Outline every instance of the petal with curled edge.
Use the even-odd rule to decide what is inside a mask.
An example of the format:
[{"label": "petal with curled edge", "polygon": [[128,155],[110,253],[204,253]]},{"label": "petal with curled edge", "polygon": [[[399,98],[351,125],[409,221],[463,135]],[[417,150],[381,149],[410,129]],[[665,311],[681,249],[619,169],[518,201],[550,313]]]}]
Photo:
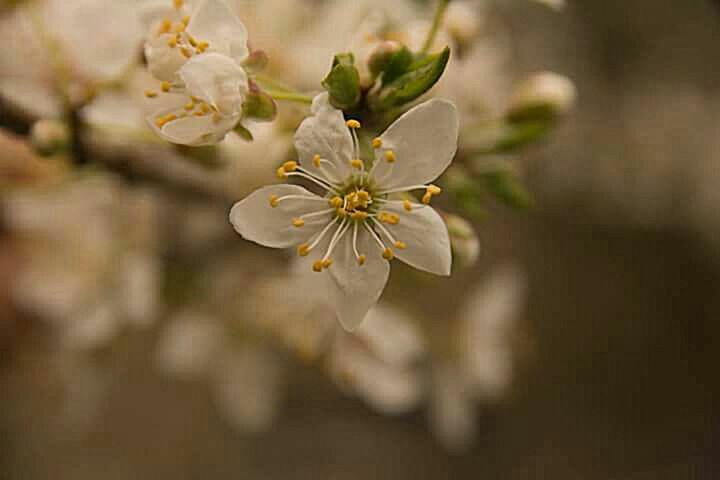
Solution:
[{"label": "petal with curled edge", "polygon": [[[413,108],[396,120],[380,137],[382,145],[375,153],[377,165],[374,171],[374,177],[380,190],[396,190],[408,187],[425,184],[434,180],[449,166],[457,150],[459,123],[457,109],[453,103],[443,99],[432,99]],[[396,160],[392,163],[387,162],[385,157],[387,150],[392,150]]]},{"label": "petal with curled edge", "polygon": [[[327,203],[319,201],[320,197],[299,186],[293,185],[274,185],[258,189],[247,197],[234,205],[231,210],[229,218],[236,231],[246,239],[267,247],[278,248],[287,248],[307,241],[332,219],[331,213],[306,219],[305,226],[295,227],[292,223],[293,219],[307,213],[328,209]],[[279,198],[288,195],[298,195],[305,198],[284,200],[279,202],[275,208],[271,206],[270,199],[273,195]]]},{"label": "petal with curled edge", "polygon": [[[335,183],[341,182],[353,172],[350,163],[353,153],[353,141],[342,112],[331,105],[327,93],[322,93],[314,98],[312,106],[312,115],[304,120],[298,128],[295,134],[295,146],[299,156],[299,161],[303,168],[317,176]],[[316,167],[313,162],[314,155],[319,155],[323,159],[328,161],[332,164],[321,164],[320,168]]]},{"label": "petal with curled edge", "polygon": [[248,78],[243,69],[227,56],[217,53],[208,53],[193,57],[185,63],[179,71],[179,75],[186,87],[189,94],[199,98],[218,109],[224,115],[235,115],[241,112],[243,98],[248,89]]},{"label": "petal with curled edge", "polygon": [[449,236],[446,224],[440,216],[433,208],[426,205],[415,204],[410,212],[404,210],[402,201],[390,201],[385,204],[382,209],[399,215],[399,222],[395,225],[384,225],[396,239],[407,244],[405,249],[393,248],[395,256],[402,261],[418,269],[439,275],[448,276],[451,270],[452,258]]},{"label": "petal with curled edge", "polygon": [[242,62],[249,54],[247,43],[248,36],[246,28],[234,12],[224,0],[202,0],[192,15],[187,31],[199,41],[208,42],[211,50],[228,56],[238,63]]}]

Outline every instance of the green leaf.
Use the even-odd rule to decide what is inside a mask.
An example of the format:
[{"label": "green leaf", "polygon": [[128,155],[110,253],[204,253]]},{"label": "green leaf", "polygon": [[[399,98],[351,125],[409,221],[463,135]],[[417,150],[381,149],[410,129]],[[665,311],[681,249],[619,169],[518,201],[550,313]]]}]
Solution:
[{"label": "green leaf", "polygon": [[492,150],[493,153],[507,152],[517,150],[544,138],[551,128],[552,123],[531,120],[524,122],[507,124],[503,130],[503,134],[498,140]]},{"label": "green leaf", "polygon": [[427,56],[409,65],[406,72],[385,85],[375,94],[368,98],[370,108],[374,111],[385,111],[400,107],[414,100],[429,90],[441,77],[447,65],[450,55],[450,50],[447,46],[441,53]]},{"label": "green leaf", "polygon": [[528,209],[534,206],[534,200],[531,194],[522,184],[518,178],[509,171],[505,170],[497,170],[495,171],[482,173],[479,177],[484,184],[487,190],[495,196],[501,202],[509,206],[520,209]]},{"label": "green leaf", "polygon": [[350,109],[357,105],[361,97],[360,79],[358,71],[354,64],[354,56],[350,53],[339,54],[334,57],[332,69],[322,82],[322,86],[328,91],[330,100],[333,106],[340,109]]},{"label": "green leaf", "polygon": [[387,85],[408,71],[413,62],[413,54],[404,44],[401,49],[390,57],[387,63],[382,70],[383,75],[382,79],[383,85]]}]

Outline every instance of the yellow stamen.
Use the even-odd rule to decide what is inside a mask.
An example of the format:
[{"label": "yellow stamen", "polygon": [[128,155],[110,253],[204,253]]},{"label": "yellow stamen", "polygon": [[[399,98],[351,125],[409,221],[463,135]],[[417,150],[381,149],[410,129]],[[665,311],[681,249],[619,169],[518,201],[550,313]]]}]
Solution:
[{"label": "yellow stamen", "polygon": [[298,228],[303,226],[305,225],[305,221],[303,219],[299,218],[294,218],[292,221],[293,226]]},{"label": "yellow stamen", "polygon": [[302,243],[304,244],[300,244],[297,248],[297,252],[299,256],[303,256],[303,257],[308,255],[310,251],[309,249],[309,245],[306,243]]},{"label": "yellow stamen", "polygon": [[394,258],[394,254],[392,250],[388,247],[386,247],[383,252],[382,254],[383,258],[389,261],[393,259]]},{"label": "yellow stamen", "polygon": [[412,205],[410,201],[406,199],[403,202],[403,208],[407,211],[409,212],[412,211]]},{"label": "yellow stamen", "polygon": [[343,208],[338,208],[337,211],[338,216],[342,217],[344,218],[347,214],[347,210]]},{"label": "yellow stamen", "polygon": [[162,34],[169,33],[172,27],[172,22],[168,19],[163,19],[161,23],[159,31]]},{"label": "yellow stamen", "polygon": [[298,165],[296,161],[286,161],[282,166],[283,170],[286,172],[293,172],[298,169]]},{"label": "yellow stamen", "polygon": [[171,87],[171,86],[170,82],[166,81],[163,81],[161,84],[161,90],[166,93],[170,91]]},{"label": "yellow stamen", "polygon": [[380,212],[378,215],[378,220],[384,223],[387,223],[392,225],[396,225],[399,223],[400,219],[399,215],[393,213],[387,212]]},{"label": "yellow stamen", "polygon": [[184,0],[173,0],[173,4],[176,9],[178,9],[182,8],[184,4]]},{"label": "yellow stamen", "polygon": [[146,90],[144,93],[147,98],[153,98],[157,97],[158,93],[156,91],[150,90]]},{"label": "yellow stamen", "polygon": [[330,265],[331,267],[332,261],[333,263],[332,259],[328,258],[328,259],[322,261],[322,265],[325,269],[329,268]]},{"label": "yellow stamen", "polygon": [[197,42],[193,36],[188,34],[188,40],[191,46],[193,47],[197,47],[198,43]]},{"label": "yellow stamen", "polygon": [[432,196],[440,194],[443,191],[438,187],[436,186],[431,184],[426,187],[426,191],[422,198],[422,202],[427,205],[431,202]]},{"label": "yellow stamen", "polygon": [[174,30],[177,33],[181,33],[185,31],[186,27],[187,26],[183,23],[177,23]]},{"label": "yellow stamen", "polygon": [[374,138],[372,141],[372,146],[374,149],[378,149],[382,147],[382,140],[378,137],[379,138]]},{"label": "yellow stamen", "polygon": [[359,190],[356,194],[357,197],[362,201],[368,201],[370,198],[370,196],[368,192],[364,190]]},{"label": "yellow stamen", "polygon": [[394,163],[396,160],[396,156],[393,150],[387,150],[384,155],[387,162],[390,163]]},{"label": "yellow stamen", "polygon": [[366,258],[364,254],[362,254],[358,256],[357,261],[360,266],[364,265]]},{"label": "yellow stamen", "polygon": [[195,111],[193,114],[198,117],[201,117],[205,115],[206,114],[202,111]]},{"label": "yellow stamen", "polygon": [[357,129],[361,128],[361,125],[359,121],[352,119],[348,120],[347,119],[346,126],[352,129]]},{"label": "yellow stamen", "polygon": [[176,47],[178,42],[177,42],[176,38],[172,37],[167,43],[167,44],[170,48],[174,48]]},{"label": "yellow stamen", "polygon": [[363,163],[362,160],[358,159],[354,159],[350,161],[351,166],[357,169],[361,169],[363,167]]},{"label": "yellow stamen", "polygon": [[181,47],[180,50],[183,56],[184,56],[187,58],[191,58],[193,54],[189,49],[185,47]]},{"label": "yellow stamen", "polygon": [[206,41],[202,41],[198,43],[197,49],[199,53],[203,53],[209,46],[209,43]]},{"label": "yellow stamen", "polygon": [[209,114],[212,110],[210,106],[206,103],[202,103],[200,106],[201,111],[205,114]]},{"label": "yellow stamen", "polygon": [[406,243],[398,240],[394,243],[395,247],[402,250],[402,249],[406,249],[407,247]]},{"label": "yellow stamen", "polygon": [[363,211],[356,211],[351,214],[351,218],[355,220],[364,220],[368,218],[368,213]]},{"label": "yellow stamen", "polygon": [[189,102],[185,104],[183,108],[187,111],[192,111],[194,107],[194,103],[193,102]]},{"label": "yellow stamen", "polygon": [[333,196],[329,201],[330,206],[334,208],[338,208],[342,206],[343,202],[342,198],[338,196]]},{"label": "yellow stamen", "polygon": [[319,168],[321,163],[321,157],[319,154],[315,154],[312,160],[312,161],[315,167]]},{"label": "yellow stamen", "polygon": [[287,178],[287,175],[283,167],[281,165],[276,171],[276,176],[281,179],[283,179]]},{"label": "yellow stamen", "polygon": [[184,16],[182,20],[182,23],[187,26],[189,24],[190,20],[190,16]]},{"label": "yellow stamen", "polygon": [[270,206],[274,208],[278,206],[279,202],[279,197],[276,195],[271,195],[269,199]]},{"label": "yellow stamen", "polygon": [[312,267],[313,271],[317,272],[321,272],[323,268],[323,263],[321,260],[317,260],[313,263]]}]

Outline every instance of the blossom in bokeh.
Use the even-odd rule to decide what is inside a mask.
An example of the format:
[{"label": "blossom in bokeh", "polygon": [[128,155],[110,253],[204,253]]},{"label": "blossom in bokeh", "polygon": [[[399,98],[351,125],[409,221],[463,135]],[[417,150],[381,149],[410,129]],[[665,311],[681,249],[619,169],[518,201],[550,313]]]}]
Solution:
[{"label": "blossom in bokeh", "polygon": [[[438,177],[452,161],[457,148],[458,126],[457,110],[452,103],[436,99],[428,101],[410,110],[393,123],[383,134],[372,141],[376,159],[368,168],[361,159],[357,131],[361,124],[353,119],[345,122],[342,112],[329,104],[328,94],[321,94],[313,101],[312,116],[303,121],[296,133],[295,142],[300,162],[288,161],[277,170],[278,177],[306,179],[326,192],[323,197],[296,185],[280,185],[261,188],[234,206],[230,214],[230,220],[238,232],[247,239],[273,248],[287,248],[295,245],[300,257],[309,257],[315,272],[329,271],[327,287],[341,323],[347,329],[356,328],[381,295],[389,275],[389,261],[396,257],[416,268],[440,275],[449,275],[451,266],[450,244],[447,229],[442,219],[429,205],[432,197],[440,193],[440,187],[427,183]],[[415,201],[406,192],[423,189],[422,203]],[[394,195],[406,193],[404,198],[394,200]]]},{"label": "blossom in bokeh", "polygon": [[186,15],[184,2],[175,2],[176,7],[173,13],[153,24],[145,48],[149,71],[161,82],[159,91],[151,89],[146,91],[146,96],[157,99],[157,111],[147,119],[150,124],[162,138],[174,143],[194,146],[217,143],[241,120],[243,100],[250,87],[242,62],[249,56],[246,28],[232,10],[223,0],[203,0],[191,15]]}]

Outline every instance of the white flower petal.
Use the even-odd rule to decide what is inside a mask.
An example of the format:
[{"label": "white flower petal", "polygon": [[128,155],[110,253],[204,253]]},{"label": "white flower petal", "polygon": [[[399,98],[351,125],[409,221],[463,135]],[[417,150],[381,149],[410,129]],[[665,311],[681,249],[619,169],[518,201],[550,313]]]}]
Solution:
[{"label": "white flower petal", "polygon": [[224,0],[204,0],[198,6],[191,18],[187,31],[199,41],[207,41],[210,45],[210,49],[229,56],[237,62],[242,62],[249,54],[247,43],[247,29]]},{"label": "white flower petal", "polygon": [[[432,99],[411,109],[394,122],[381,136],[382,148],[376,150],[376,167],[374,177],[381,189],[396,189],[425,184],[437,178],[450,164],[457,150],[459,123],[457,109],[453,103],[440,99]],[[392,150],[396,158],[395,163],[388,163],[383,156],[387,150]]]},{"label": "white flower petal", "polygon": [[397,225],[384,225],[390,232],[396,240],[404,242],[407,246],[405,249],[393,248],[396,257],[406,263],[414,267],[434,274],[448,276],[451,270],[452,258],[448,231],[444,221],[436,211],[431,207],[423,205],[414,205],[411,212],[404,210],[402,202],[392,201],[385,204],[384,210],[395,213],[401,218]]},{"label": "white flower petal", "polygon": [[[299,156],[299,161],[304,168],[318,176],[334,182],[340,182],[350,175],[352,168],[350,164],[353,153],[353,143],[352,138],[341,111],[331,106],[326,92],[315,97],[312,106],[312,116],[305,119],[295,133],[295,146]],[[319,169],[313,163],[313,158],[316,154],[332,164],[323,163]]]},{"label": "white flower petal", "polygon": [[244,94],[248,91],[248,81],[247,76],[243,69],[229,57],[218,53],[208,53],[194,56],[181,67],[179,75],[185,84],[189,95],[198,97],[216,108],[225,116],[240,114]]},{"label": "white flower petal", "polygon": [[177,74],[180,69],[188,60],[181,52],[180,48],[171,48],[167,42],[175,36],[172,34],[163,34],[158,36],[154,36],[147,41],[144,48],[146,58],[148,65],[148,69],[153,76],[159,80],[167,81],[171,81],[175,80]]},{"label": "white flower petal", "polygon": [[[320,197],[299,186],[291,185],[276,185],[260,188],[232,207],[229,217],[236,231],[246,239],[268,247],[279,248],[285,248],[305,242],[331,220],[330,214],[309,218],[303,227],[293,227],[292,219],[308,213],[330,208],[326,202],[317,201]],[[270,198],[274,195],[279,198],[288,195],[299,195],[308,199],[291,199],[280,201],[276,207],[270,206]]]},{"label": "white flower petal", "polygon": [[471,443],[476,433],[476,414],[471,393],[462,372],[455,365],[447,364],[440,364],[433,369],[433,385],[429,408],[429,421],[434,434],[445,447],[456,452],[466,449]]},{"label": "white flower petal", "polygon": [[354,333],[363,340],[369,349],[381,360],[389,366],[400,368],[410,365],[421,357],[425,350],[423,339],[410,316],[405,312],[393,306],[381,303],[370,311],[362,325]]},{"label": "white flower petal", "polygon": [[351,331],[360,325],[368,312],[377,302],[383,291],[388,279],[390,269],[389,262],[382,257],[379,247],[364,228],[359,230],[357,245],[360,254],[364,254],[366,258],[364,265],[359,265],[352,248],[352,228],[350,228],[337,246],[331,257],[333,262],[329,269],[329,298],[336,311],[340,323],[346,330]]},{"label": "white flower petal", "polygon": [[222,140],[227,133],[235,126],[239,120],[240,116],[221,117],[219,121],[214,120],[212,115],[196,116],[190,115],[168,122],[160,128],[156,123],[157,119],[169,113],[185,113],[181,108],[168,111],[162,111],[157,114],[147,117],[148,123],[151,127],[159,136],[168,141],[177,144],[193,146],[211,145],[217,143]]}]

